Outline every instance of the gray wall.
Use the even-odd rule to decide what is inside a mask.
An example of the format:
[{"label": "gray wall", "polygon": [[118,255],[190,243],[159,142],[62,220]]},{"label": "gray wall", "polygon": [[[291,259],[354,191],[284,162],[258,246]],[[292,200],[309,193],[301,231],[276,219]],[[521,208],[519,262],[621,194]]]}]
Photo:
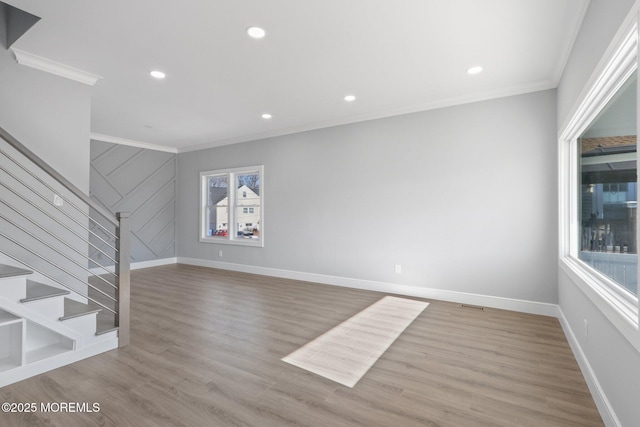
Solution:
[{"label": "gray wall", "polygon": [[[557,248],[556,136],[555,90],[530,94],[284,136],[178,155],[178,219],[177,240],[179,256],[359,279],[551,303],[557,303],[556,270]],[[198,175],[200,171],[257,164],[265,165],[265,248],[251,248],[198,243]],[[402,264],[403,275],[394,274],[395,263]],[[223,258],[217,257],[222,248]]]},{"label": "gray wall", "polygon": [[11,52],[0,48],[0,125],[84,192],[89,193],[89,148],[91,87],[87,85],[17,64]]},{"label": "gray wall", "polygon": [[576,107],[575,103],[601,58],[631,7],[636,2],[632,0],[591,0],[590,5],[562,76],[558,89],[558,124],[563,126],[569,118],[570,110]]},{"label": "gray wall", "polygon": [[[91,197],[111,212],[130,212],[132,262],[138,262],[175,257],[175,237],[176,155],[169,153],[120,145],[99,141],[91,141]],[[96,251],[92,251],[91,257],[104,264],[107,260],[98,258]]]},{"label": "gray wall", "polygon": [[[640,355],[603,314],[582,292],[563,271],[559,269],[559,304],[577,338],[582,349],[612,407],[623,426],[637,425],[640,415],[640,386]],[[572,110],[591,75],[634,2],[630,0],[592,0],[591,5],[562,78],[558,91],[558,102],[559,124],[566,123]],[[589,323],[589,340],[582,333],[585,318]]]},{"label": "gray wall", "polygon": [[[17,64],[10,51],[0,48],[0,125],[16,138],[79,188],[89,193],[89,137],[91,88],[86,85]],[[3,221],[0,228],[23,244],[42,252],[70,272],[81,278],[86,276],[86,259],[69,249],[63,248],[65,255],[75,261],[51,251],[43,245]],[[86,287],[70,276],[4,239],[0,237],[0,250],[7,252],[62,281],[80,292],[86,292]],[[40,215],[3,189],[0,196],[11,204],[33,214],[34,218],[41,222],[40,229],[62,234],[73,247],[80,248],[87,244],[80,239],[61,229],[44,215]],[[51,215],[62,218],[60,212],[65,211],[82,222],[80,213],[70,211],[68,205],[58,209],[46,201],[38,200],[38,204]],[[22,216],[1,205],[0,209],[5,215],[31,230],[36,228]],[[48,243],[57,239],[43,231],[36,234]],[[20,191],[21,187],[3,175],[2,180]],[[69,196],[68,192],[60,188],[58,194]],[[53,195],[45,191],[50,201]],[[82,229],[72,225],[80,234]],[[21,176],[24,180],[26,174],[22,172]],[[0,262],[9,262],[3,258]]]}]

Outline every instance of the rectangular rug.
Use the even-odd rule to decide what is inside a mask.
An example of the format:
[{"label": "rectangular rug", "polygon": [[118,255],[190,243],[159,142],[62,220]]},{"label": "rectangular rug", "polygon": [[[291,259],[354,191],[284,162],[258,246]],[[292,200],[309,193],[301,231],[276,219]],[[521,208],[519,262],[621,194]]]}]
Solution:
[{"label": "rectangular rug", "polygon": [[349,387],[353,387],[398,337],[429,304],[425,302],[410,299],[386,296],[352,317],[282,359],[286,362]]}]

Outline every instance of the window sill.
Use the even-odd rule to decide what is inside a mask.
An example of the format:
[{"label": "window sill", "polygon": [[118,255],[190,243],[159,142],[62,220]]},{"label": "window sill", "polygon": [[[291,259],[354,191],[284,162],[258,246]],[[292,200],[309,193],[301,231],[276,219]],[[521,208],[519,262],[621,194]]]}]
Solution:
[{"label": "window sill", "polygon": [[635,348],[640,352],[640,338],[638,298],[631,296],[623,296],[605,283],[605,280],[601,280],[596,273],[589,270],[579,261],[570,257],[559,258],[559,267],[572,281],[576,285]]},{"label": "window sill", "polygon": [[253,247],[264,247],[264,242],[262,238],[256,239],[232,239],[209,237],[200,237],[199,241],[202,243],[214,244],[231,245]]}]

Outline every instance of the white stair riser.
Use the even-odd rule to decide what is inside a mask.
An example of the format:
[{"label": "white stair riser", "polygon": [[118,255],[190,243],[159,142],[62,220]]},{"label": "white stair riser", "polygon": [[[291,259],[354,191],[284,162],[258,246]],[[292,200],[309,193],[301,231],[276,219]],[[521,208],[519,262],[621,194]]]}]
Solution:
[{"label": "white stair riser", "polygon": [[96,313],[80,316],[73,318],[64,320],[63,322],[65,326],[85,336],[95,335],[96,331]]},{"label": "white stair riser", "polygon": [[5,359],[9,359],[14,362],[17,366],[21,366],[24,362],[23,357],[22,347],[24,339],[24,321],[3,326],[0,330],[0,340],[4,345],[0,346],[0,360]]},{"label": "white stair riser", "polygon": [[47,317],[52,320],[56,320],[64,315],[64,296],[58,296],[49,298],[26,302],[24,304],[28,309]]},{"label": "white stair riser", "polygon": [[26,297],[26,282],[27,280],[25,276],[15,276],[17,277],[0,278],[0,296],[1,296],[12,301],[19,301]]},{"label": "white stair riser", "polygon": [[59,344],[62,342],[68,343],[67,347],[69,351],[74,347],[71,340],[53,332],[42,326],[29,321],[27,321],[27,331],[25,345],[25,353],[31,352],[35,350],[50,346]]}]

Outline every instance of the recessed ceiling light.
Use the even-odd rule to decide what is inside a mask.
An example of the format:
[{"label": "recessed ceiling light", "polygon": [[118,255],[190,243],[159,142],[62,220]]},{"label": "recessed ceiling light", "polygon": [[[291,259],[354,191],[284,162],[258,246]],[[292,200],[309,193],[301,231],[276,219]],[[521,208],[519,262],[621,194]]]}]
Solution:
[{"label": "recessed ceiling light", "polygon": [[272,118],[272,115],[268,113],[263,113],[261,117],[266,120],[268,120]]},{"label": "recessed ceiling light", "polygon": [[473,75],[481,73],[483,71],[483,67],[481,66],[473,66],[467,70],[467,72],[469,75]]},{"label": "recessed ceiling light", "polygon": [[167,75],[163,72],[158,70],[154,70],[150,72],[150,74],[151,76],[158,79],[164,79],[166,76]]},{"label": "recessed ceiling light", "polygon": [[249,36],[255,39],[260,39],[265,37],[266,33],[266,31],[262,28],[254,26],[246,28],[246,31]]},{"label": "recessed ceiling light", "polygon": [[355,101],[356,97],[353,95],[346,95],[344,98],[344,100],[348,102],[352,102]]}]

